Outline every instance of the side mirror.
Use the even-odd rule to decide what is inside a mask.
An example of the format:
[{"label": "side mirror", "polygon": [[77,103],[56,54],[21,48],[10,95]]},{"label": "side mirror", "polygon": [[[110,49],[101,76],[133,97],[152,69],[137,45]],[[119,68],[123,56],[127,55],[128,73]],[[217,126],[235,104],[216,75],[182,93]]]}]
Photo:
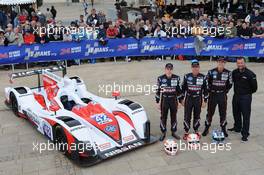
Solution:
[{"label": "side mirror", "polygon": [[119,99],[117,98],[120,97],[120,92],[118,91],[113,91],[112,93],[112,97],[116,98],[115,99],[115,100]]}]

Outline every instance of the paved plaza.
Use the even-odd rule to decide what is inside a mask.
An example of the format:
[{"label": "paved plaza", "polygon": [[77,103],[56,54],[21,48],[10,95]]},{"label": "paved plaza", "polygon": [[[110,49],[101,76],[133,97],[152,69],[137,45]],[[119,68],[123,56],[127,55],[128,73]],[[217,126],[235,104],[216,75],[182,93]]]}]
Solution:
[{"label": "paved plaza", "polygon": [[[0,172],[1,175],[64,175],[116,175],[120,174],[125,175],[168,174],[181,175],[225,175],[229,174],[236,175],[263,175],[264,171],[264,109],[264,90],[263,86],[264,78],[264,65],[261,63],[248,63],[248,67],[254,71],[258,77],[259,88],[253,99],[251,125],[251,133],[248,143],[241,143],[241,138],[240,134],[230,133],[227,142],[231,142],[232,151],[219,151],[214,154],[207,151],[179,151],[176,156],[167,156],[162,149],[162,142],[130,152],[106,161],[92,167],[84,168],[76,165],[63,155],[57,151],[45,151],[41,153],[33,150],[33,142],[38,143],[47,142],[46,138],[33,128],[29,122],[24,119],[18,118],[4,105],[4,87],[9,86],[8,75],[11,71],[0,71],[0,87],[1,91],[0,104]],[[101,96],[111,96],[99,91],[99,86],[116,83],[116,84],[143,85],[155,85],[157,76],[163,73],[164,65],[169,61],[151,61],[133,62],[129,63],[121,61],[116,63],[110,62],[92,64],[70,67],[68,71],[69,76],[77,75],[81,77],[85,82],[89,91]],[[159,111],[155,108],[154,93],[147,95],[143,93],[131,92],[121,92],[122,97],[134,100],[142,104],[146,110],[151,122],[151,134],[159,136]],[[174,65],[174,72],[182,77],[186,73],[190,71],[190,63],[187,61],[171,61]],[[37,78],[30,77],[16,80],[14,85],[25,85],[32,86],[37,84]],[[178,111],[178,134],[183,135],[183,106]],[[232,93],[232,89],[228,101],[228,127],[232,127],[233,121],[231,105]],[[215,62],[205,61],[201,63],[201,71],[204,73],[215,66]],[[219,117],[218,112],[214,115],[213,128],[219,128]],[[227,63],[228,69],[233,69],[237,66],[233,63]],[[205,109],[203,109],[201,117],[203,125],[205,117]],[[210,143],[210,135],[200,141]],[[204,129],[202,124],[200,130]]]}]

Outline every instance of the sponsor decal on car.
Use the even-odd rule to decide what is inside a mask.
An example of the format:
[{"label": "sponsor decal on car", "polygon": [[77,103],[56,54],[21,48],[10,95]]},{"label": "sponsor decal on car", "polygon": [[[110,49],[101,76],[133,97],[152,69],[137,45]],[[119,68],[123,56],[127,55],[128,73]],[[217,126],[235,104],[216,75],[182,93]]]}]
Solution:
[{"label": "sponsor decal on car", "polygon": [[96,114],[91,117],[91,118],[95,120],[97,123],[101,125],[106,124],[112,122],[112,118],[111,120],[107,115],[103,114]]},{"label": "sponsor decal on car", "polygon": [[51,134],[52,136],[51,132],[52,132],[51,128],[48,124],[44,123],[43,125],[43,129],[44,135],[45,135],[51,139]]},{"label": "sponsor decal on car", "polygon": [[108,141],[108,143],[106,143],[99,145],[99,147],[101,150],[105,150],[111,147],[111,145]]},{"label": "sponsor decal on car", "polygon": [[123,137],[123,140],[126,142],[130,142],[128,141],[134,140],[134,135],[128,135],[130,136]]},{"label": "sponsor decal on car", "polygon": [[32,110],[28,108],[26,112],[25,110],[26,114],[31,121],[38,125],[40,125],[40,122],[38,118],[40,117],[32,111]]},{"label": "sponsor decal on car", "polygon": [[78,126],[74,128],[69,131],[73,132],[77,130],[81,130],[80,129],[86,128],[86,126]]},{"label": "sponsor decal on car", "polygon": [[106,126],[105,131],[108,132],[115,132],[116,130],[116,126],[111,125],[107,125],[109,126]]},{"label": "sponsor decal on car", "polygon": [[135,111],[131,114],[133,115],[137,113],[139,113],[143,111],[144,111],[144,109],[140,109],[140,110]]},{"label": "sponsor decal on car", "polygon": [[125,146],[109,152],[105,153],[104,156],[108,158],[114,156],[118,154],[120,154],[127,151],[134,149],[143,145],[143,143],[139,142],[135,142],[135,143],[128,145]]}]

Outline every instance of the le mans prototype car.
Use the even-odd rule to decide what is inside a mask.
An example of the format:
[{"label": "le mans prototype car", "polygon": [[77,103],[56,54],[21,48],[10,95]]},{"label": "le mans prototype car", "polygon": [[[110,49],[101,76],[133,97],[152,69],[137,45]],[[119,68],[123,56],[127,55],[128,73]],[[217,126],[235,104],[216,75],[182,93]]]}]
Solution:
[{"label": "le mans prototype car", "polygon": [[[118,94],[112,98],[105,98],[99,97],[87,91],[86,86],[81,78],[75,76],[70,78],[66,76],[66,68],[62,66],[46,69],[36,70],[10,74],[11,81],[16,78],[38,75],[38,86],[34,88],[23,87],[9,87],[5,88],[6,103],[13,111],[15,115],[29,120],[37,129],[41,133],[46,136],[57,145],[59,145],[58,149],[79,164],[89,166],[122,153],[153,143],[158,140],[150,134],[150,122],[143,107],[139,104],[130,100],[117,98]],[[63,78],[54,73],[56,71],[63,71]]]}]

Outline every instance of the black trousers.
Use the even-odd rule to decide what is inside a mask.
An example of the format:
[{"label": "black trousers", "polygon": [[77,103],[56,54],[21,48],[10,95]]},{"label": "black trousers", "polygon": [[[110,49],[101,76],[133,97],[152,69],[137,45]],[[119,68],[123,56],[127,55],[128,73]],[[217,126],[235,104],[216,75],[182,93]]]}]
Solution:
[{"label": "black trousers", "polygon": [[177,109],[178,105],[177,98],[175,97],[162,97],[161,102],[161,117],[160,128],[163,133],[167,131],[167,121],[168,111],[170,111],[171,123],[171,130],[172,132],[176,132],[177,130]]},{"label": "black trousers", "polygon": [[248,137],[249,135],[250,119],[251,111],[252,95],[250,94],[246,95],[242,95],[234,94],[232,104],[233,108],[234,126],[235,130],[241,131],[242,136],[244,137]]},{"label": "black trousers", "polygon": [[191,121],[192,115],[192,111],[193,113],[194,118],[193,121],[193,128],[195,132],[197,132],[200,126],[200,117],[202,101],[202,97],[200,96],[195,97],[189,96],[187,95],[185,99],[184,118],[184,126],[185,132],[189,132],[190,128]]},{"label": "black trousers", "polygon": [[227,125],[226,117],[227,103],[227,97],[226,93],[222,92],[224,93],[210,93],[209,95],[208,104],[206,120],[206,124],[210,126],[212,121],[213,116],[215,112],[217,105],[220,117],[220,126],[223,127]]}]

